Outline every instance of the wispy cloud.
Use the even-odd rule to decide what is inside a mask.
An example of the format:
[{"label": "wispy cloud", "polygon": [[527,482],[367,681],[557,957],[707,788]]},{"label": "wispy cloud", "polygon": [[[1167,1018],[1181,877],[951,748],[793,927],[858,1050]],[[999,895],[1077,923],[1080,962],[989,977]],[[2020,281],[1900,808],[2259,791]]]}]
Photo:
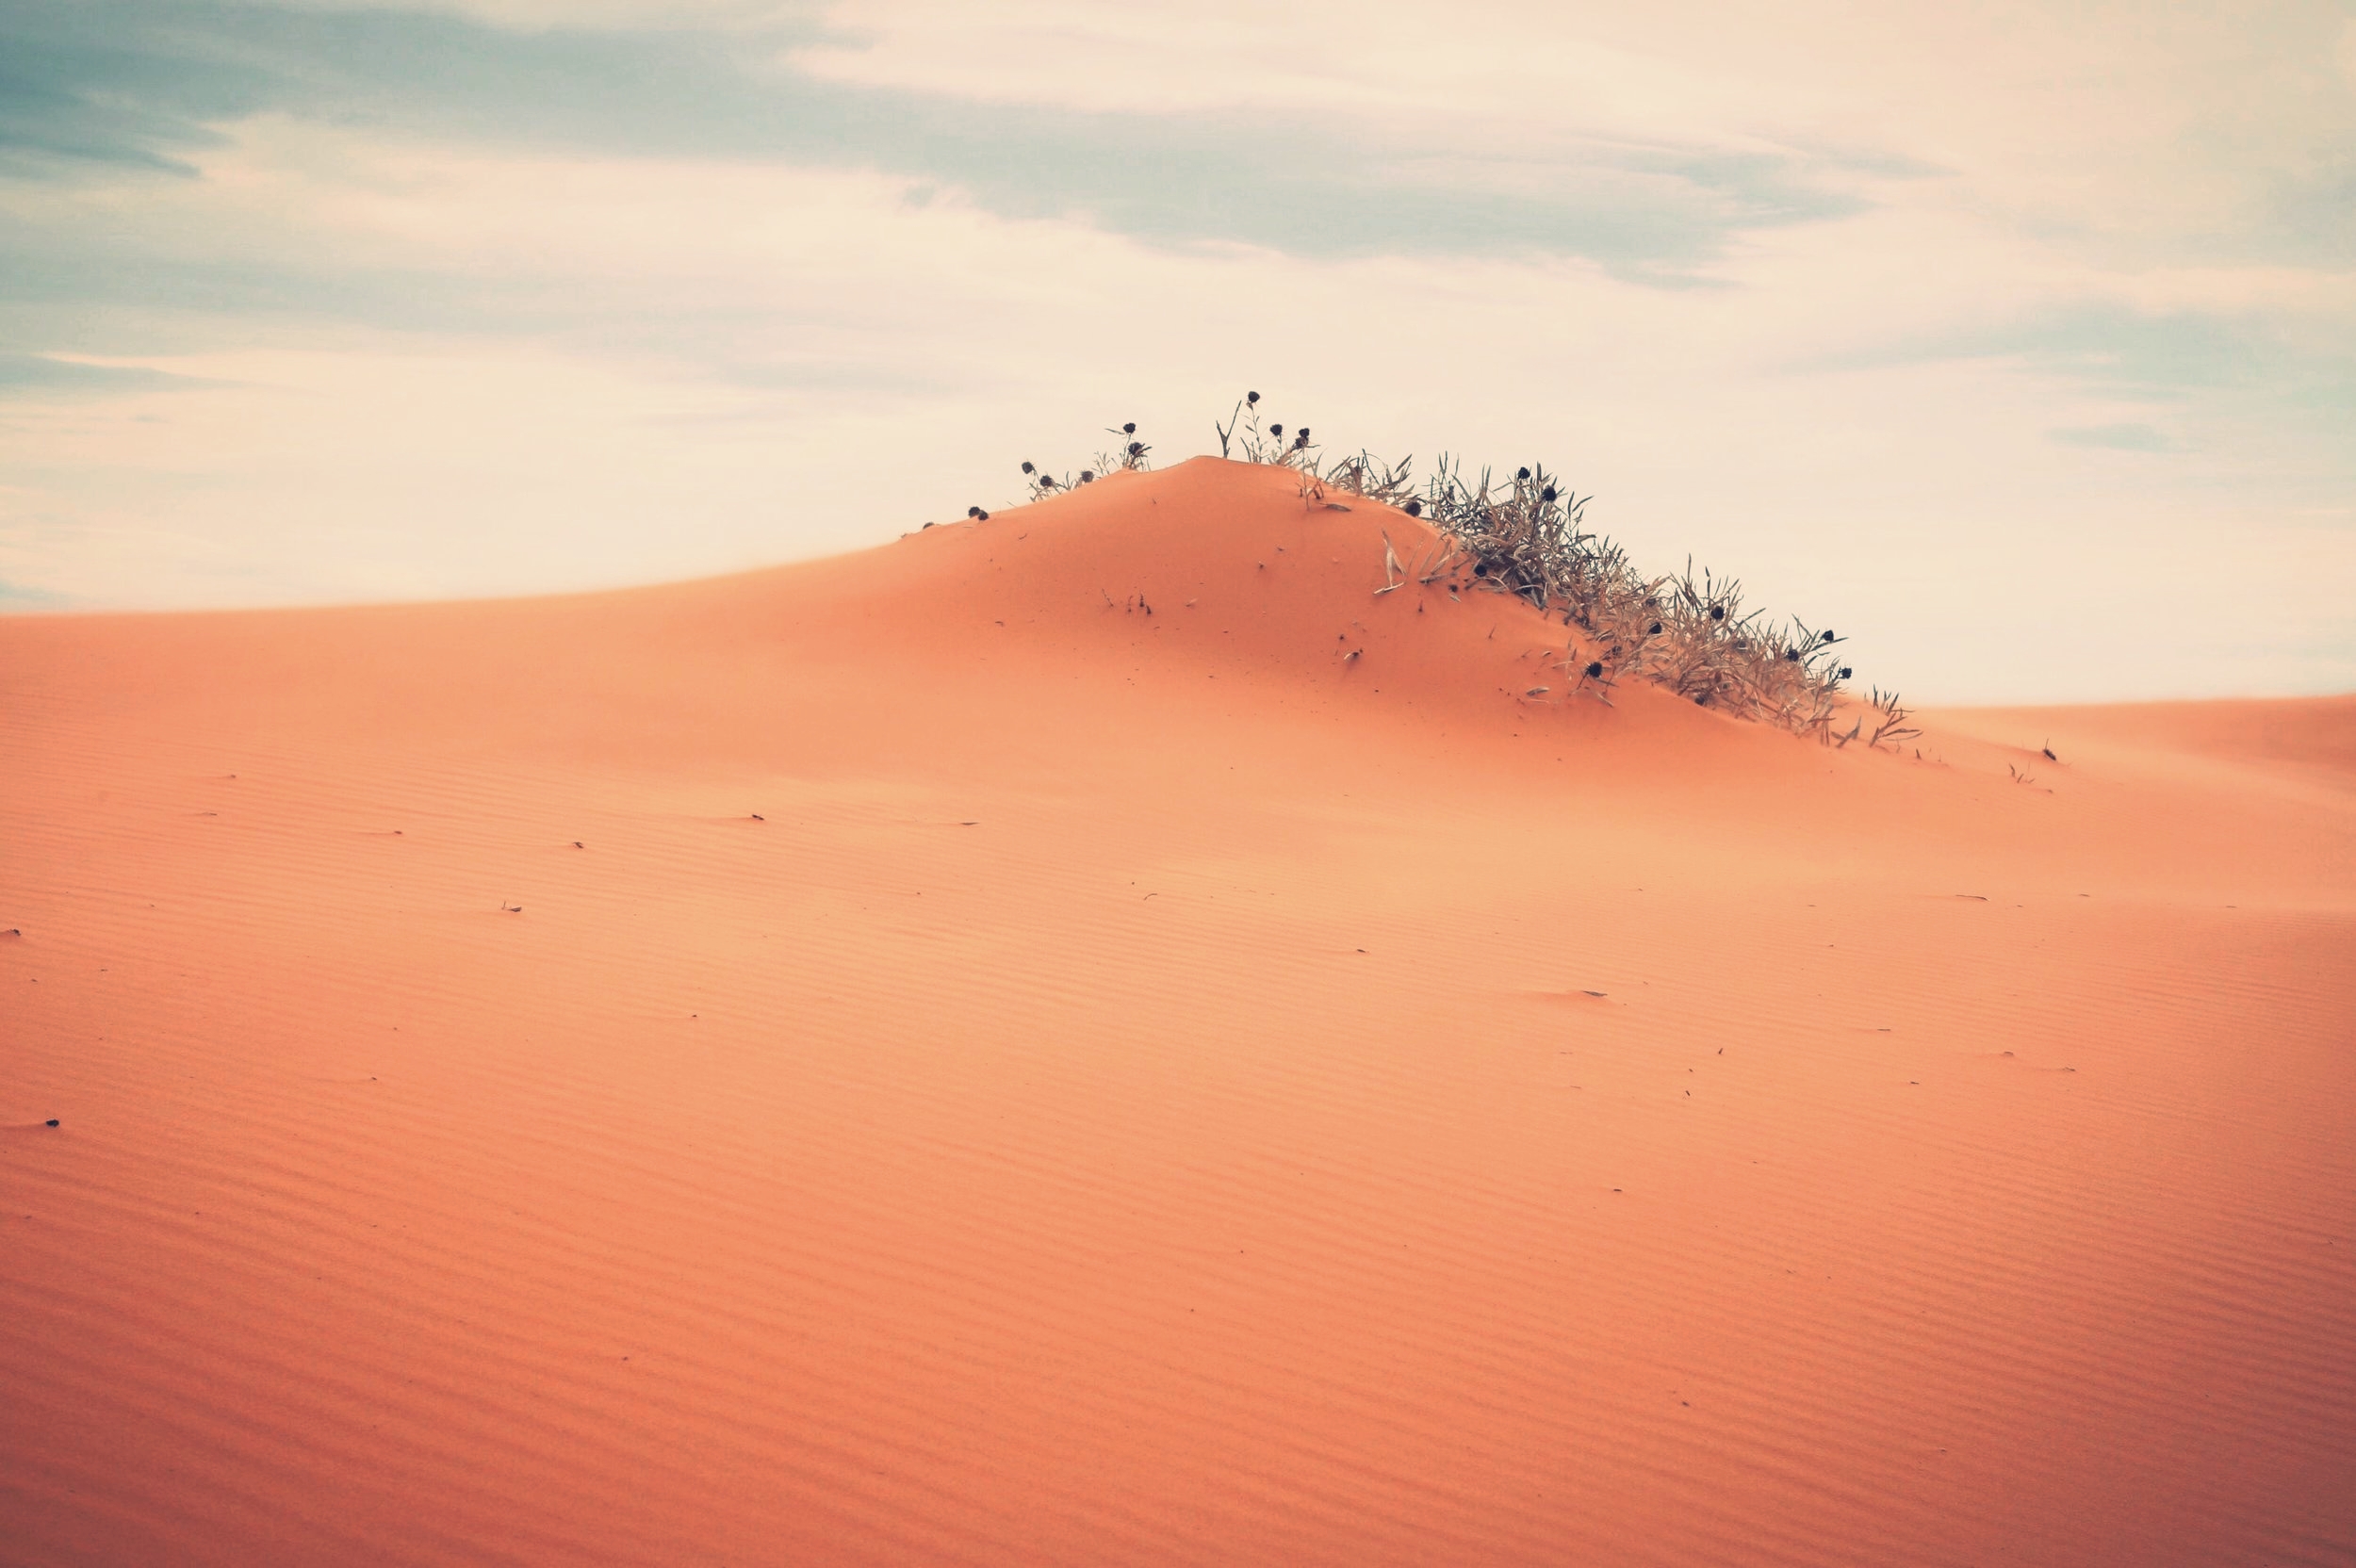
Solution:
[{"label": "wispy cloud", "polygon": [[2163,452],[2176,449],[2176,443],[2156,427],[2142,423],[2118,423],[2059,429],[2051,432],[2052,438],[2066,445],[2139,452]]},{"label": "wispy cloud", "polygon": [[794,61],[843,58],[795,50],[829,33],[812,17],[770,18],[753,29],[697,34],[667,28],[515,31],[461,16],[395,11],[328,11],[157,0],[99,0],[65,8],[12,0],[0,24],[14,63],[0,86],[0,147],[25,168],[52,159],[105,160],[187,172],[190,151],[215,143],[221,123],[267,112],[610,155],[772,159],[951,182],[984,208],[1015,218],[1079,218],[1112,231],[1169,243],[1235,242],[1311,254],[1545,253],[1592,257],[1639,275],[1703,262],[1743,229],[1839,216],[1859,205],[1855,191],[1824,177],[1840,160],[1762,145],[1555,133],[1473,161],[1448,140],[1328,126],[1299,111],[1252,117],[1125,112],[1113,106],[963,101],[912,87],[814,74]]}]

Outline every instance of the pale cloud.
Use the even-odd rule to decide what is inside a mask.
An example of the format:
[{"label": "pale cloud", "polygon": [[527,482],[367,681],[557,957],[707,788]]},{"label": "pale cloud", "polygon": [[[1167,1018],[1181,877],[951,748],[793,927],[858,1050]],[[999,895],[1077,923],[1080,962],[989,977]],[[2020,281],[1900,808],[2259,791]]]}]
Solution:
[{"label": "pale cloud", "polygon": [[843,41],[794,49],[794,64],[828,78],[987,102],[1042,104],[1097,113],[1228,114],[1246,125],[1341,110],[1373,121],[1455,122],[1469,132],[1513,124],[1525,136],[1562,131],[1741,143],[1749,138],[1737,128],[1760,96],[1753,77],[1695,72],[1676,61],[1600,42],[1547,9],[1466,6],[1443,27],[1407,8],[1310,3],[1270,7],[1210,0],[1201,5],[1117,7],[1047,0],[978,8],[932,0],[853,0],[824,12]]},{"label": "pale cloud", "polygon": [[1348,113],[1376,139],[1416,137],[1511,160],[1582,139],[1819,155],[1830,165],[1876,157],[1892,170],[1944,172],[1972,185],[1974,201],[2119,237],[2196,235],[2277,198],[2271,181],[2297,182],[2315,155],[2356,134],[2356,110],[2322,63],[2348,47],[2344,8],[2326,0],[2237,8],[2164,0],[2088,8],[2023,3],[1867,9],[1818,1],[1668,0],[1639,7],[1587,0],[1538,7],[1513,0],[1462,0],[1445,11],[1323,0],[1268,6],[1247,0],[1107,7],[1082,0],[1023,0],[980,8],[946,0],[845,0],[824,12],[841,40],[794,48],[794,63],[833,79],[987,102],[1021,102],[1096,112],[1205,115],[1279,127],[1322,114]]}]

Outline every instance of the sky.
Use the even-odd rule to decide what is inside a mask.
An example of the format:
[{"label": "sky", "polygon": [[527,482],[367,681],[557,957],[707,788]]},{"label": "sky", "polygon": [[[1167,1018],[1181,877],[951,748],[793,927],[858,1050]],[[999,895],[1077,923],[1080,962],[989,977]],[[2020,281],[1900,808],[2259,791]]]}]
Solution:
[{"label": "sky", "polygon": [[276,1],[0,0],[0,612],[243,607],[566,591],[709,575],[859,547],[1020,495],[1020,462],[1074,469],[1130,419],[1164,463],[1217,449],[1212,427],[1247,387],[1334,450],[1559,468],[1641,566],[1710,565],[1762,603],[1851,636],[1858,677],[1932,702],[2047,702],[2356,690],[2356,4],[1526,3],[626,0]]}]

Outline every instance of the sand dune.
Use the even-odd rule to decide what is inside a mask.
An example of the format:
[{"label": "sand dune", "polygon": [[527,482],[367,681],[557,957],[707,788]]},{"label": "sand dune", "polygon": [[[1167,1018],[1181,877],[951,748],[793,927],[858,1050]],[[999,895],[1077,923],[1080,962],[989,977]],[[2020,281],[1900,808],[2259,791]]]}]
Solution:
[{"label": "sand dune", "polygon": [[1381,587],[1383,531],[1407,550],[1419,525],[1383,508],[1305,509],[1288,475],[1203,460],[836,560],[715,581],[575,598],[290,612],[0,620],[0,1559],[18,1563],[2348,1563],[2356,1538],[2356,699],[1931,714],[1918,758],[1829,750],[1641,690],[1565,698],[1560,629],[1501,596]]}]

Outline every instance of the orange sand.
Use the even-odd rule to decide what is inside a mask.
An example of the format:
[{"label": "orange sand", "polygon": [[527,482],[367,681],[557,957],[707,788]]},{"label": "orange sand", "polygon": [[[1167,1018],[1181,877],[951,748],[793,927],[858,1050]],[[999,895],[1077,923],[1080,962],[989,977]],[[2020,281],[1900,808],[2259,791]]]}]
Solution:
[{"label": "orange sand", "polygon": [[14,1563],[2347,1564],[2356,1528],[2356,700],[1934,714],[1921,760],[1823,748],[1634,689],[1608,710],[1536,670],[1562,632],[1504,598],[1378,587],[1383,526],[1406,551],[1419,526],[1379,507],[1306,511],[1286,475],[1203,461],[838,560],[679,587],[533,602],[0,622],[0,1559]]}]

